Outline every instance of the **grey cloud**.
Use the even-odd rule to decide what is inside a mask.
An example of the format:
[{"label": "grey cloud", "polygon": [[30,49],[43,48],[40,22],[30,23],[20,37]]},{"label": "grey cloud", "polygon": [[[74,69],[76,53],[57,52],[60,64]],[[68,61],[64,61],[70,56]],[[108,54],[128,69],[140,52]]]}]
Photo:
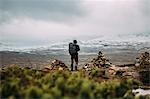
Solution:
[{"label": "grey cloud", "polygon": [[[97,37],[101,35],[107,36],[111,34],[113,35],[115,34],[146,33],[150,34],[150,0],[94,0],[67,0],[14,0],[0,0],[0,22],[11,22],[7,24],[0,25],[0,34],[2,38],[2,41],[17,42],[28,42],[26,43],[32,42],[33,39],[38,42],[40,39],[41,41],[55,39],[60,40],[61,37],[64,40],[66,36],[71,37],[78,36],[78,37],[82,35],[85,36],[89,35],[90,37],[93,36]],[[43,22],[47,24],[45,26],[36,20],[44,20],[57,21],[55,22]],[[59,22],[69,22],[71,21],[75,22],[75,24],[62,24]],[[16,23],[13,21],[8,21],[14,19],[18,19]],[[22,19],[27,17],[27,22]],[[82,19],[81,16],[85,16]],[[60,39],[58,37],[59,33]],[[27,36],[30,35],[30,38]],[[44,36],[43,38],[42,40],[42,36]]]},{"label": "grey cloud", "polygon": [[[110,33],[114,32],[123,33],[135,33],[146,32],[150,32],[150,0],[126,0],[122,1],[120,0],[120,2],[116,0],[118,2],[105,3],[104,1],[103,5],[99,2],[99,6],[101,4],[101,6],[96,7],[99,8],[103,8],[101,9],[100,10],[101,14],[97,19],[93,18],[95,22],[100,24],[99,26],[108,32],[110,31]],[[97,12],[96,13],[97,15]]]},{"label": "grey cloud", "polygon": [[81,3],[81,1],[79,0],[0,0],[0,21],[3,22],[4,22],[11,19],[15,18],[26,17],[35,19],[44,20],[62,21],[72,20],[74,18],[82,16],[83,14]]},{"label": "grey cloud", "polygon": [[141,7],[140,5],[141,11],[142,13],[143,11],[143,15],[147,17],[150,17],[150,0],[142,0],[140,1]]}]

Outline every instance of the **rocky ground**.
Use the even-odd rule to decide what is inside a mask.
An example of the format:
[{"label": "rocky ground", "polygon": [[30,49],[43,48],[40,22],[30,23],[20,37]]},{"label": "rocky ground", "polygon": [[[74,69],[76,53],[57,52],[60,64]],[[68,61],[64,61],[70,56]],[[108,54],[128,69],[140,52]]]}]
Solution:
[{"label": "rocky ground", "polygon": [[[28,53],[24,52],[6,51],[0,51],[0,67],[3,67],[8,66],[14,64],[26,67],[33,67],[39,69],[45,68],[43,67],[49,64],[49,63],[55,59],[62,60],[66,65],[70,67],[70,56],[66,54],[65,55],[59,54],[60,55],[54,54],[43,54],[45,55],[38,53]],[[105,55],[106,58],[109,59],[110,62],[116,65],[129,64],[133,64],[135,61],[136,57],[138,57],[142,52],[146,51],[150,52],[150,47],[149,49],[145,49],[137,50],[133,48],[128,48],[124,49],[114,49],[104,50],[102,51]],[[93,58],[97,57],[97,54],[80,54],[79,52],[79,66],[82,66],[88,62],[90,62]]]},{"label": "rocky ground", "polygon": [[[148,52],[141,53],[140,57],[137,57],[134,64],[127,64],[119,65],[115,65],[109,61],[110,60],[106,58],[104,54],[100,51],[97,56],[98,57],[93,58],[90,62],[83,65],[83,66],[79,68],[79,71],[84,71],[85,73],[85,75],[93,75],[93,76],[97,75],[101,77],[101,80],[106,80],[116,78],[120,79],[127,78],[132,78],[140,80],[145,85],[146,85],[150,86],[150,56]],[[52,70],[69,70],[69,69],[62,61],[58,60],[53,60],[50,64],[43,69],[43,71],[48,72]],[[92,72],[94,69],[94,73]]]},{"label": "rocky ground", "polygon": [[[97,70],[98,73],[99,71],[102,79],[122,78],[127,77],[139,79],[146,85],[150,85],[150,60],[149,55],[150,49],[143,49],[139,51],[140,54],[135,55],[136,52],[132,52],[135,54],[128,53],[120,54],[116,54],[116,58],[115,55],[109,55],[113,53],[107,53],[105,54],[100,51],[98,54],[99,55],[93,55],[81,56],[80,54],[80,59],[79,70],[81,70],[85,71],[86,75],[92,74],[91,73],[92,70]],[[37,69],[43,70],[43,71],[47,72],[50,70],[69,70],[70,68],[69,63],[65,60],[69,60],[70,57],[68,55],[64,56],[53,56],[55,55],[50,56],[33,54],[19,52],[15,52],[3,51],[4,52],[0,52],[0,63],[1,67],[3,67],[15,64],[20,66],[27,67],[33,67]],[[134,54],[134,57],[130,57],[128,56],[133,56]],[[129,60],[131,61],[132,59],[132,62],[129,62]],[[119,64],[115,64],[118,62],[119,62]],[[123,62],[121,61],[126,60]],[[64,61],[59,61],[62,60]],[[114,60],[116,61],[111,61]]]},{"label": "rocky ground", "polygon": [[[2,96],[3,97],[8,97],[11,99],[10,97],[21,97],[21,98],[25,96],[27,98],[36,97],[45,99],[45,95],[46,97],[50,97],[53,99],[58,99],[58,97],[78,97],[82,96],[86,98],[83,99],[87,99],[87,94],[89,98],[90,99],[97,99],[96,97],[100,97],[98,99],[102,99],[107,97],[109,99],[110,97],[114,98],[123,97],[126,99],[130,98],[133,99],[136,97],[137,93],[141,93],[141,89],[143,92],[141,98],[136,98],[138,99],[142,99],[146,98],[149,99],[150,81],[150,56],[149,52],[141,52],[141,54],[136,58],[134,63],[130,64],[126,64],[118,65],[112,63],[106,56],[106,55],[99,51],[99,53],[94,57],[86,63],[82,65],[78,68],[78,71],[70,71],[70,68],[62,61],[58,59],[55,59],[50,62],[47,63],[49,64],[44,64],[42,69],[37,69],[27,66],[29,67],[23,67],[14,65],[6,66],[2,68],[0,68],[0,73],[2,81],[1,80],[2,86],[1,90]],[[95,92],[99,94],[97,96]],[[15,92],[11,90],[14,90],[15,87]],[[50,93],[50,96],[46,96],[49,95]],[[68,85],[71,84],[71,86]],[[83,94],[86,93],[86,95]],[[91,88],[90,90],[88,89]],[[72,93],[67,93],[70,92]]]}]

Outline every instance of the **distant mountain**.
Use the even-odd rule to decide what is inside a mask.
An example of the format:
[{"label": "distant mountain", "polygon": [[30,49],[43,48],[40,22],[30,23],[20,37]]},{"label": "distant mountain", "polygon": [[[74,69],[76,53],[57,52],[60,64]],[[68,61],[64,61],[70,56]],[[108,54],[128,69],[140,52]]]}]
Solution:
[{"label": "distant mountain", "polygon": [[[108,49],[117,48],[132,47],[138,49],[145,47],[146,47],[150,46],[150,42],[149,37],[150,39],[150,33],[131,33],[129,34],[123,34],[102,36],[98,36],[94,38],[92,37],[85,40],[86,39],[78,39],[78,42],[81,48],[81,52],[84,53],[91,53],[99,51],[99,49]],[[35,53],[39,53],[44,55],[51,54],[64,54],[68,53],[68,43],[72,41],[70,39],[68,40],[61,41],[50,43],[46,43],[45,47],[44,45],[38,46],[40,45],[35,45],[28,47],[27,47],[23,45],[21,47],[14,44],[8,43],[6,43],[0,42],[0,51],[17,51],[22,52]]]}]

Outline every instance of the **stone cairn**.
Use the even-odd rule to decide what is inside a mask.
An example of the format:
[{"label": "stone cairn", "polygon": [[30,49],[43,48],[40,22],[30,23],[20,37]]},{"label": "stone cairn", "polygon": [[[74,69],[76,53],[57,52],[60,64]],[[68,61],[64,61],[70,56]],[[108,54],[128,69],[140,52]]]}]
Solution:
[{"label": "stone cairn", "polygon": [[[121,77],[129,77],[139,79],[140,76],[140,80],[141,78],[143,82],[145,81],[149,82],[148,81],[147,78],[149,78],[150,71],[150,54],[148,52],[144,52],[143,54],[142,52],[139,58],[136,58],[135,63],[135,67],[133,63],[133,66],[127,65],[126,65],[119,67],[121,66],[113,66],[109,67],[109,71],[107,71],[113,75],[117,75],[117,76],[119,75]],[[144,81],[143,80],[144,78]]]},{"label": "stone cairn", "polygon": [[150,69],[150,56],[149,52],[145,52],[141,54],[139,58],[136,58],[135,65],[135,66],[140,67],[145,67],[145,68],[149,67]]},{"label": "stone cairn", "polygon": [[106,67],[106,68],[111,66],[113,64],[109,62],[109,61],[100,50],[96,58],[94,58],[91,62],[84,65],[83,68],[84,69],[87,71],[90,71],[95,68]]},{"label": "stone cairn", "polygon": [[150,86],[150,79],[149,81],[150,75],[150,56],[149,52],[145,52],[141,54],[139,58],[136,58],[136,63],[135,64],[137,71],[139,74],[139,78],[141,82],[145,85]]},{"label": "stone cairn", "polygon": [[62,71],[63,70],[69,70],[69,68],[61,61],[56,59],[52,61],[50,65],[45,67],[43,70],[44,71],[58,70]]},{"label": "stone cairn", "polygon": [[96,59],[95,57],[91,62],[93,63],[94,67],[107,67],[111,66],[111,64],[107,58],[106,60],[106,58],[102,52],[100,50]]}]

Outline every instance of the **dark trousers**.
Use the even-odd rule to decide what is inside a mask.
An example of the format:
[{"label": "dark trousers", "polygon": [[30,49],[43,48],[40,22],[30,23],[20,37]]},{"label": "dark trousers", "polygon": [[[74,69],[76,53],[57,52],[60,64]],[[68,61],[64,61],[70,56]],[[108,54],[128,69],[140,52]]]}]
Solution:
[{"label": "dark trousers", "polygon": [[72,54],[71,57],[71,71],[73,71],[73,66],[75,60],[76,65],[75,66],[75,70],[77,70],[78,60],[78,53],[74,54]]}]

